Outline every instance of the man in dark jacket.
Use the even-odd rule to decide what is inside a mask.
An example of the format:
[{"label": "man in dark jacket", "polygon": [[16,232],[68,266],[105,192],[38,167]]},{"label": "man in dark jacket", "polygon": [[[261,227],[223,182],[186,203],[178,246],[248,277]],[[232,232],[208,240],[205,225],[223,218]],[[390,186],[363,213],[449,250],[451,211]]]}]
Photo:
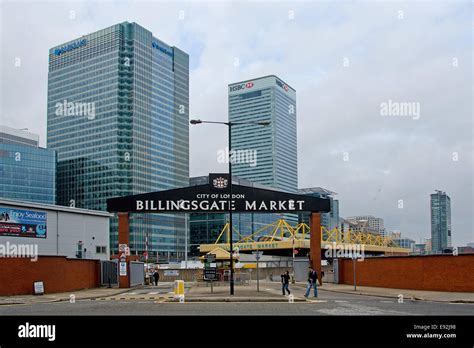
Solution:
[{"label": "man in dark jacket", "polygon": [[159,275],[158,271],[156,268],[153,274],[154,282],[156,287],[158,285]]},{"label": "man in dark jacket", "polygon": [[289,281],[290,277],[289,275],[289,271],[284,272],[286,273],[281,274],[282,290],[282,294],[285,295],[285,289],[288,293],[288,295],[291,293],[288,287],[289,287]]},{"label": "man in dark jacket", "polygon": [[303,295],[307,298],[309,295],[312,286],[314,289],[314,297],[318,297],[317,288],[318,276],[316,270],[315,270],[310,267],[310,270],[308,276],[308,284],[305,295]]}]

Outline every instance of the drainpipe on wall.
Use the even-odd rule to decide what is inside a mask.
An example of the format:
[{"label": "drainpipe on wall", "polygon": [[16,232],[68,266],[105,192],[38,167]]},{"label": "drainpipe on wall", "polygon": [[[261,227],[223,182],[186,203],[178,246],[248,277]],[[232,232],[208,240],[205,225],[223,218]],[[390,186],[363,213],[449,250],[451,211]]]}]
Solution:
[{"label": "drainpipe on wall", "polygon": [[56,212],[57,221],[56,232],[57,230],[56,235],[56,237],[57,241],[56,239],[57,249],[57,255],[59,255],[59,211]]}]

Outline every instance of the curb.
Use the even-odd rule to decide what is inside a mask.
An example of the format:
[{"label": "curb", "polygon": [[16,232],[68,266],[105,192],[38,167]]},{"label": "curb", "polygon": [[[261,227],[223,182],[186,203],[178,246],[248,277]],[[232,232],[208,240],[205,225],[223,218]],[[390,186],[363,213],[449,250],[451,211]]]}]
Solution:
[{"label": "curb", "polygon": [[[397,299],[397,296],[382,295],[365,293],[356,291],[357,292],[351,292],[344,290],[339,290],[329,289],[319,288],[318,286],[318,290],[322,290],[330,292],[349,294],[361,295],[364,296],[379,297],[395,299]],[[468,300],[451,300],[453,301],[445,300],[439,300],[429,299],[413,296],[409,298],[410,300],[425,301],[441,303],[474,303],[474,301]]]},{"label": "curb", "polygon": [[[287,300],[276,298],[240,298],[236,298],[185,298],[185,302],[207,302],[226,303],[230,302],[239,303],[257,303],[266,302],[271,303],[269,302],[278,303],[291,303]],[[296,299],[295,297],[294,302],[307,302],[306,299]],[[165,302],[172,302],[179,303],[179,300],[175,299],[170,300]]]}]

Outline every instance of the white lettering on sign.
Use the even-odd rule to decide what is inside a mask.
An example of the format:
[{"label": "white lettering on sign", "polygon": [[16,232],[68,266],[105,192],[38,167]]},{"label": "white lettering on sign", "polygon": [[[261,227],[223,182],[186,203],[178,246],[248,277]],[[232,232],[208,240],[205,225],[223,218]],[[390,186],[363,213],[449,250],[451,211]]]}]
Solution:
[{"label": "white lettering on sign", "polygon": [[[186,200],[172,201],[168,200],[164,201],[144,200],[136,200],[136,211],[177,211],[181,210],[188,211],[224,211],[228,210],[229,201],[227,199],[223,200],[210,201],[206,199],[202,200]],[[303,209],[304,200],[288,200],[278,201],[270,200],[261,202],[253,201],[244,201],[245,205],[244,206],[246,211],[294,211]],[[235,209],[235,202],[233,199],[231,203],[233,211]],[[234,194],[233,197],[238,199],[243,197]],[[199,198],[207,198],[204,194]]]}]

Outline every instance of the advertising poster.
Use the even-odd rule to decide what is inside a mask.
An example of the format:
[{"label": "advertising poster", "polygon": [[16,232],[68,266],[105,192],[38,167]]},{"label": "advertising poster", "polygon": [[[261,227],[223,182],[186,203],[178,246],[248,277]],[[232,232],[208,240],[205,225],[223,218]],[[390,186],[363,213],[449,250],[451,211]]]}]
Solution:
[{"label": "advertising poster", "polygon": [[28,237],[29,238],[46,238],[47,213],[43,212],[8,208],[0,208],[0,236]]}]

